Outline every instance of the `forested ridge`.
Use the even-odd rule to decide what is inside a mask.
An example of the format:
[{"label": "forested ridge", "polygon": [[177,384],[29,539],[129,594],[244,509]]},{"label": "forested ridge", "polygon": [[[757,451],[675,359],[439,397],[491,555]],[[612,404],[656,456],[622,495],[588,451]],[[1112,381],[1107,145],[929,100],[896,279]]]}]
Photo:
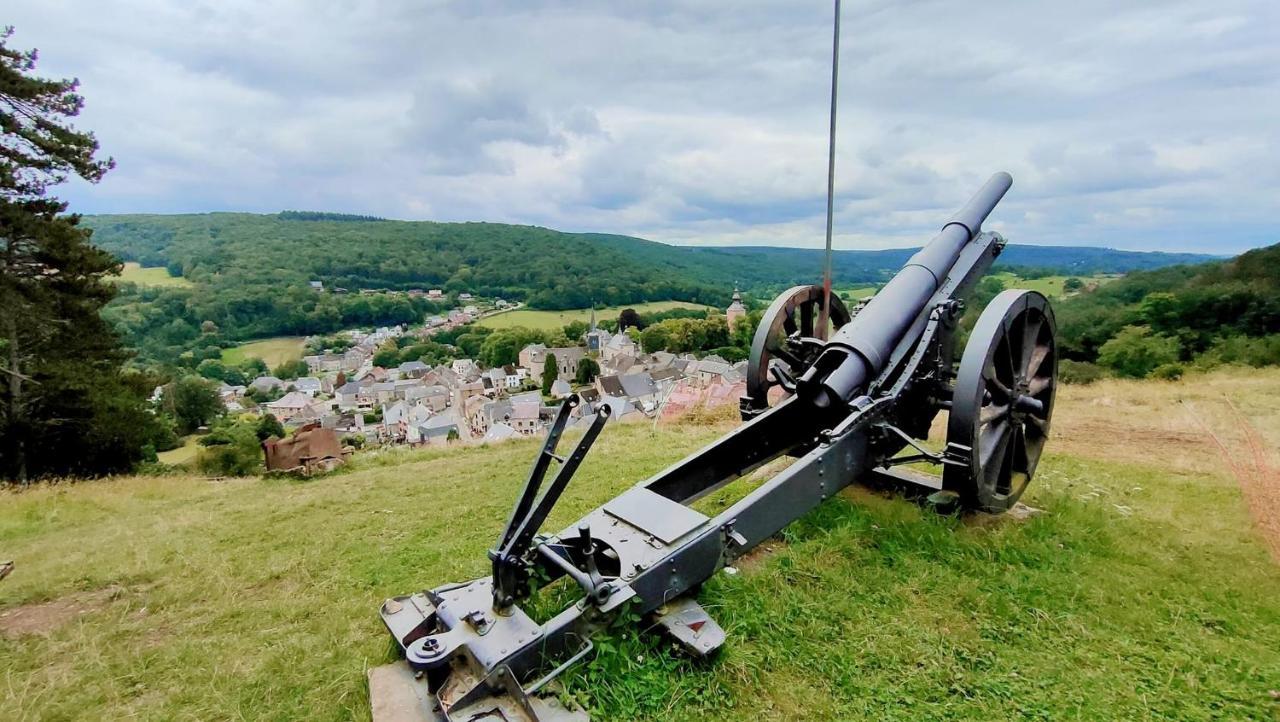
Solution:
[{"label": "forested ridge", "polygon": [[1181,265],[1133,273],[1116,281],[1057,303],[1060,342],[1067,361],[1097,363],[1120,375],[1176,377],[1188,366],[1212,367],[1226,362],[1258,366],[1280,363],[1280,244],[1249,251],[1232,259],[1194,265]]},{"label": "forested ridge", "polygon": [[[319,280],[336,287],[402,289],[432,287],[522,300],[535,308],[584,308],[591,304],[616,305],[652,300],[682,300],[724,305],[735,283],[759,291],[815,280],[821,272],[821,250],[767,247],[681,247],[620,235],[569,233],[538,227],[490,223],[454,223],[387,221],[365,217],[291,211],[275,215],[228,213],[179,215],[87,216],[84,223],[95,230],[94,242],[125,260],[148,266],[165,266],[175,275],[220,288],[250,285],[289,286]],[[1092,248],[1010,245],[1000,259],[1005,266],[1032,266],[1070,274],[1117,273],[1210,259],[1198,254],[1145,253]],[[835,254],[835,274],[841,283],[873,283],[885,280],[914,252],[912,248],[872,251],[840,251]]]}]

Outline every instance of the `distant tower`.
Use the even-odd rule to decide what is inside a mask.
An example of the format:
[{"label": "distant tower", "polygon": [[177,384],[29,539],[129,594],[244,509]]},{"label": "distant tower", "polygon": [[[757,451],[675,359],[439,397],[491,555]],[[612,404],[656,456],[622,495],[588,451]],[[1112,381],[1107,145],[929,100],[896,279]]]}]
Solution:
[{"label": "distant tower", "polygon": [[746,310],[742,302],[742,298],[738,289],[735,285],[735,289],[733,294],[731,303],[726,310],[727,323],[731,331],[739,319],[745,318]]}]

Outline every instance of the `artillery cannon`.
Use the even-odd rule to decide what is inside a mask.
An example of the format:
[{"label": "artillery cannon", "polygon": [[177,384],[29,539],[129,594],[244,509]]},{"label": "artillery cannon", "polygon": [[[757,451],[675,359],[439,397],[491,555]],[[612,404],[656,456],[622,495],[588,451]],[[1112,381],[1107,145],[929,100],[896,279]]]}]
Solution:
[{"label": "artillery cannon", "polygon": [[[611,415],[606,405],[567,457],[555,451],[578,397],[564,401],[493,551],[491,576],[389,599],[381,607],[381,616],[406,660],[370,671],[375,720],[586,720],[586,715],[537,694],[562,671],[592,652],[592,637],[626,610],[646,615],[693,656],[710,656],[725,642],[725,634],[692,596],[702,582],[850,483],[887,484],[946,495],[968,508],[998,514],[1014,504],[1030,482],[1047,438],[1053,407],[1057,366],[1054,317],[1045,296],[1031,291],[1004,290],[982,311],[957,365],[954,345],[965,297],[998,256],[1006,241],[980,227],[1013,182],[1008,174],[998,173],[865,305],[852,314],[839,299],[815,286],[794,287],[773,301],[754,336],[741,427],[599,507],[559,534],[540,534],[540,527]],[[791,464],[712,518],[688,505],[776,458],[794,456]],[[518,605],[538,588],[567,575],[581,588],[582,597],[544,624],[538,624]],[[945,448],[933,451],[924,444],[935,416],[948,410]],[[907,467],[922,462],[942,467],[938,476]],[[538,493],[553,460],[560,465],[555,477]]]}]

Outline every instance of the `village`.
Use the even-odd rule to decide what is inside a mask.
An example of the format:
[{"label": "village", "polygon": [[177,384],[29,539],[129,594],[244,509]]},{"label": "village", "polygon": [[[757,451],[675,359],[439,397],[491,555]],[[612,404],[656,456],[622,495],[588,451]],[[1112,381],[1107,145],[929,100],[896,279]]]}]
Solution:
[{"label": "village", "polygon": [[[497,310],[517,307],[498,298],[481,305],[469,293],[456,296],[463,305],[446,314],[427,317],[421,327],[389,326],[366,331],[352,330],[339,333],[351,346],[303,356],[308,375],[288,380],[264,373],[242,385],[219,384],[219,395],[228,413],[242,413],[254,408],[275,417],[289,432],[331,429],[345,446],[355,448],[488,443],[539,435],[552,420],[562,400],[575,392],[583,403],[574,408],[571,426],[590,424],[601,405],[608,404],[614,421],[633,422],[676,416],[694,408],[735,403],[745,390],[746,361],[732,363],[716,355],[676,354],[661,350],[647,352],[624,328],[615,334],[596,325],[595,316],[575,346],[551,347],[535,342],[520,349],[517,362],[490,369],[467,357],[433,366],[416,359],[385,368],[374,363],[378,350],[407,336],[425,339],[442,330],[461,327]],[[737,293],[722,319],[731,327],[747,315]],[[552,381],[547,365],[555,367]]]}]

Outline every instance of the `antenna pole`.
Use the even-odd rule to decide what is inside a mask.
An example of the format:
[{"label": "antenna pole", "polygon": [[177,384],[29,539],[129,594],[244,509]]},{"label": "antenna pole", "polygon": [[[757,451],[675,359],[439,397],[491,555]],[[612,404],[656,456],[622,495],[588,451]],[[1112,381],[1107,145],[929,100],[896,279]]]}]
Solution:
[{"label": "antenna pole", "polygon": [[834,30],[832,60],[828,172],[825,247],[825,260],[823,280],[823,304],[820,314],[817,337],[826,339],[831,303],[832,269],[832,248],[835,168],[836,152],[835,143],[837,116],[837,99],[840,38],[841,0],[834,0]]}]

